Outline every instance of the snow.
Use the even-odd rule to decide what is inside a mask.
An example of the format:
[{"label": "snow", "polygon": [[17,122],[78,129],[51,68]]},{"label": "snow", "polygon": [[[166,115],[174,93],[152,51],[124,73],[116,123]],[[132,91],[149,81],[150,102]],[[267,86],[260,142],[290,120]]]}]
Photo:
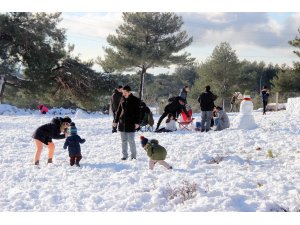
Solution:
[{"label": "snow", "polygon": [[300,113],[300,97],[295,97],[297,98],[288,98],[287,105],[286,103],[286,108],[287,112],[288,112],[293,115],[298,115],[299,117]]},{"label": "snow", "polygon": [[[300,129],[300,120],[298,115],[288,113],[288,111],[269,112],[263,116],[261,111],[254,111],[253,116],[257,125],[257,129],[238,129],[233,127],[222,131],[214,132],[179,131],[168,133],[136,133],[135,137],[138,155],[135,161],[121,161],[121,141],[119,133],[111,133],[112,116],[97,113],[89,114],[80,110],[55,109],[44,115],[40,115],[38,110],[24,110],[8,105],[0,105],[0,183],[0,212],[171,212],[241,212],[300,211],[300,205]],[[54,140],[56,147],[53,165],[47,167],[47,149],[43,148],[40,170],[32,165],[35,149],[31,135],[37,127],[50,121],[55,116],[69,115],[75,122],[80,136],[87,141],[81,145],[83,157],[80,168],[69,166],[68,152],[62,148],[65,140]],[[175,168],[169,171],[157,164],[152,172],[148,168],[148,158],[139,141],[140,134],[150,138],[158,139],[161,145],[165,146],[168,152],[166,161]],[[180,195],[170,200],[170,189],[184,189],[184,182],[196,184],[195,197],[184,202]],[[219,220],[212,214],[187,214],[178,216],[178,214],[166,214],[164,223],[186,222],[186,218],[196,217],[198,221],[204,218]],[[121,214],[128,223],[136,224],[142,220],[139,213],[137,222],[130,222],[136,214]],[[146,213],[144,224],[157,223]],[[238,117],[238,113],[227,113],[231,122]],[[115,221],[116,217],[107,214],[103,217]],[[199,113],[194,115],[196,122],[201,120]],[[268,150],[272,152],[274,158],[268,157]],[[210,163],[218,159],[223,159],[218,163]],[[156,122],[160,116],[154,116]],[[26,220],[27,216],[19,217]],[[281,221],[279,218],[274,223]],[[4,216],[11,218],[9,214]],[[273,213],[271,219],[275,218]]]}]

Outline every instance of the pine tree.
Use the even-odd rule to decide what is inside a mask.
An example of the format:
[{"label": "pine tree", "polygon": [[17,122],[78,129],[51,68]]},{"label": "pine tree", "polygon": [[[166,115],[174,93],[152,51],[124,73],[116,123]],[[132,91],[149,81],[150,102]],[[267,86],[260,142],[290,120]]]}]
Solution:
[{"label": "pine tree", "polygon": [[181,28],[183,24],[182,18],[173,13],[136,12],[138,13],[123,13],[123,24],[119,26],[116,31],[116,35],[110,35],[107,37],[107,41],[111,47],[104,48],[106,54],[104,59],[99,58],[98,62],[106,72],[116,71],[132,70],[137,68],[141,70],[139,92],[139,96],[142,100],[143,96],[144,76],[149,68],[162,67],[167,67],[173,64],[186,64],[191,62],[195,59],[190,58],[190,54],[186,53],[179,54],[179,52],[190,45],[193,39],[187,35],[186,31],[182,31]]}]

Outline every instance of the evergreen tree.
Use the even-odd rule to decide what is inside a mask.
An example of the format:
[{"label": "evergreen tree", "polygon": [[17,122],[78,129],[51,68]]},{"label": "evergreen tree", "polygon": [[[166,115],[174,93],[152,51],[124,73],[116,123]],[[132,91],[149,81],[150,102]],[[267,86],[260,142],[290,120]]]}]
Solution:
[{"label": "evergreen tree", "polygon": [[[293,47],[300,48],[300,39],[297,35],[294,40],[289,41],[288,43],[293,46]],[[300,51],[298,50],[294,50],[293,52],[299,57],[300,57]],[[300,33],[300,29],[298,29],[299,34]]]},{"label": "evergreen tree", "polygon": [[193,96],[195,96],[197,91],[198,94],[204,91],[204,86],[210,85],[214,93],[221,97],[221,103],[219,97],[218,102],[220,104],[225,105],[225,97],[231,94],[233,85],[235,84],[239,73],[240,64],[235,52],[228,43],[224,42],[219,45],[215,47],[211,56],[203,63],[199,67],[198,73],[199,77],[196,81],[191,94]]},{"label": "evergreen tree", "polygon": [[57,28],[57,24],[61,21],[60,17],[61,13],[45,14],[47,13],[32,13],[19,12],[15,13],[10,13],[0,14],[0,72],[4,80],[3,90],[6,84],[20,88],[29,82],[35,82],[35,90],[43,89],[44,85],[43,80],[46,80],[50,73],[50,70],[55,63],[65,55],[64,47],[65,43],[65,33],[64,29]]},{"label": "evergreen tree", "polygon": [[141,70],[139,92],[139,96],[142,100],[143,96],[144,77],[148,68],[163,67],[167,67],[173,64],[184,64],[192,62],[195,59],[188,57],[191,55],[187,53],[177,54],[192,43],[192,38],[187,35],[186,31],[180,31],[183,24],[182,18],[173,13],[138,12],[136,13],[123,13],[123,17],[124,23],[117,28],[116,35],[110,35],[107,37],[107,41],[111,47],[104,48],[106,54],[104,59],[99,58],[98,62],[105,71],[116,71],[132,70],[137,68]]},{"label": "evergreen tree", "polygon": [[[300,62],[294,62],[294,68],[290,68],[283,65],[281,69],[279,70],[278,68],[279,73],[273,78],[272,83],[274,86],[274,90],[280,92],[299,92],[300,90]],[[294,40],[289,41],[288,43],[293,46],[293,47],[300,48],[300,39],[297,35]],[[294,50],[293,52],[299,57],[300,57],[300,51],[298,50]],[[300,29],[298,29],[299,34],[300,33]]]}]

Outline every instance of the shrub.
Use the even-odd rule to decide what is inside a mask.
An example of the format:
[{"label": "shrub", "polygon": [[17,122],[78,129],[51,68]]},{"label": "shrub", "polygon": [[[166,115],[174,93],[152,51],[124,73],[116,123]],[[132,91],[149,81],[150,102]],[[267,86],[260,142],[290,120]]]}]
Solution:
[{"label": "shrub", "polygon": [[187,200],[196,197],[197,193],[196,194],[197,188],[197,184],[195,183],[191,183],[185,180],[184,180],[182,185],[178,187],[173,188],[169,186],[169,187],[166,192],[167,192],[167,196],[169,200],[175,199],[179,199],[181,203],[183,203]]}]

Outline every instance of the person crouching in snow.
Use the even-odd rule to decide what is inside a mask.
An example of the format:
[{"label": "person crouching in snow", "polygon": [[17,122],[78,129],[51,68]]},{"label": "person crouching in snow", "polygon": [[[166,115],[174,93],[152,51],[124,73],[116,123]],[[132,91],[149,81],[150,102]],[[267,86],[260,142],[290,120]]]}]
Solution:
[{"label": "person crouching in snow", "polygon": [[154,167],[156,163],[158,163],[168,169],[172,169],[172,165],[171,167],[167,162],[164,161],[166,157],[167,153],[166,149],[162,146],[158,144],[158,140],[154,139],[148,141],[148,139],[143,136],[140,136],[142,146],[145,150],[150,159],[149,164],[149,169],[153,170]]},{"label": "person crouching in snow", "polygon": [[68,117],[55,117],[57,118],[53,118],[51,122],[43,125],[37,128],[34,132],[32,136],[34,139],[36,147],[36,150],[34,158],[34,164],[39,166],[39,162],[44,144],[48,146],[48,164],[53,162],[52,161],[53,155],[54,155],[55,147],[54,142],[53,144],[52,139],[64,139],[66,136],[66,130],[69,126],[72,120]]},{"label": "person crouching in snow", "polygon": [[48,112],[48,108],[44,105],[43,104],[39,104],[38,106],[38,110],[39,109],[41,114],[46,114]]},{"label": "person crouching in snow", "polygon": [[80,165],[79,163],[82,158],[80,144],[84,143],[85,141],[85,139],[80,139],[82,138],[78,135],[77,134],[77,129],[74,122],[73,122],[70,124],[69,131],[70,136],[68,136],[64,144],[63,148],[66,149],[68,148],[70,160],[70,164],[72,167],[75,163],[76,165],[76,166],[80,167]]}]

